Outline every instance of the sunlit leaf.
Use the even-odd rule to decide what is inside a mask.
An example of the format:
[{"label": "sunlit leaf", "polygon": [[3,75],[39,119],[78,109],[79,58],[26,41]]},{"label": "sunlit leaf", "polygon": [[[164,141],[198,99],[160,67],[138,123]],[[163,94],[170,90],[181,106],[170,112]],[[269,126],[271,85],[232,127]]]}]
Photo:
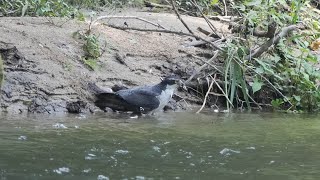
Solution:
[{"label": "sunlit leaf", "polygon": [[212,6],[217,4],[219,1],[220,0],[212,0],[210,4],[211,6],[212,4]]},{"label": "sunlit leaf", "polygon": [[299,102],[301,101],[301,97],[299,96],[293,95],[294,99]]},{"label": "sunlit leaf", "polygon": [[22,17],[25,16],[27,10],[29,5],[28,1],[25,2],[27,3],[23,5],[25,6],[23,6],[21,15]]},{"label": "sunlit leaf", "polygon": [[263,68],[259,67],[255,69],[255,72],[259,74],[261,74],[265,72]]},{"label": "sunlit leaf", "polygon": [[253,1],[246,2],[245,5],[250,6],[256,6],[261,5],[261,2],[263,1],[259,0],[251,0]]},{"label": "sunlit leaf", "polygon": [[264,83],[260,81],[256,78],[255,78],[253,83],[252,86],[253,94],[258,91],[261,90],[261,89],[264,84]]},{"label": "sunlit leaf", "polygon": [[275,99],[271,101],[271,104],[274,108],[278,109],[280,106],[281,105],[285,102],[281,99]]},{"label": "sunlit leaf", "polygon": [[318,61],[318,60],[317,56],[309,54],[308,54],[306,58],[305,59],[310,62],[317,63]]}]

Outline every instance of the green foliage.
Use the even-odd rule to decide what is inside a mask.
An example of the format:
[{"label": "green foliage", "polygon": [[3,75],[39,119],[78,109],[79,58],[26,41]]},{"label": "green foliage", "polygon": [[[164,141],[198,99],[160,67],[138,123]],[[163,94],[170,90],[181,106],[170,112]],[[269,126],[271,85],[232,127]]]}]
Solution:
[{"label": "green foliage", "polygon": [[70,17],[77,11],[73,7],[69,5],[63,0],[20,0],[14,1],[8,0],[4,0],[0,2],[0,9],[3,13],[6,17],[6,15],[11,16],[23,16],[27,15],[32,16],[37,16],[58,17]]},{"label": "green foliage", "polygon": [[281,110],[281,105],[285,104],[284,103],[283,99],[275,99],[271,101],[271,104],[274,109]]},{"label": "green foliage", "polygon": [[0,15],[7,16],[34,16],[57,17],[64,17],[71,18],[75,17],[79,20],[84,21],[84,15],[78,9],[82,8],[97,9],[107,7],[121,7],[126,5],[133,6],[138,6],[143,4],[143,0],[14,0],[16,1],[8,0],[0,0]]},{"label": "green foliage", "polygon": [[[247,105],[248,109],[252,109],[251,108],[248,96],[248,88],[244,78],[245,76],[244,62],[240,62],[239,59],[242,59],[244,54],[244,49],[238,47],[233,45],[232,43],[229,43],[227,50],[228,57],[225,62],[224,75],[225,85],[225,90],[226,94],[228,94],[229,103],[233,104],[238,91],[238,88],[240,88],[243,97]],[[228,82],[231,82],[230,87],[228,83]],[[229,104],[226,105],[229,107]]]},{"label": "green foliage", "polygon": [[255,78],[253,84],[252,85],[252,89],[253,93],[252,91],[253,94],[258,91],[261,90],[261,89],[264,84],[264,83],[257,78]]},{"label": "green foliage", "polygon": [[[241,67],[242,77],[250,76],[252,80],[246,79],[246,83],[251,83],[251,91],[247,88],[247,92],[253,92],[247,96],[252,96],[261,90],[263,86],[275,92],[278,96],[270,97],[270,103],[276,109],[283,109],[291,111],[314,111],[320,109],[320,92],[319,87],[320,72],[315,66],[319,61],[318,57],[312,54],[308,46],[314,39],[319,38],[319,22],[313,19],[319,18],[319,15],[315,15],[310,9],[306,1],[295,0],[289,1],[279,0],[281,1],[264,1],[246,0],[241,2],[235,7],[241,14],[245,18],[240,22],[248,28],[249,35],[240,35],[246,37],[240,40],[232,40],[227,46],[229,59],[224,63],[236,62]],[[278,32],[283,27],[303,21],[308,29],[304,31],[293,31],[289,36],[281,40],[275,47],[270,49],[260,57],[255,59],[247,60],[248,52],[247,47],[259,46],[267,40],[260,38],[249,36],[254,29],[267,30],[269,25],[272,21],[276,23]],[[237,68],[230,69],[227,65],[225,69],[229,76],[226,80],[231,83],[231,88],[227,91],[231,91],[230,98],[235,97],[235,91],[232,84],[243,86],[239,81],[240,74]],[[239,49],[245,56],[239,54]],[[231,52],[229,49],[234,49],[238,49]]]},{"label": "green foliage", "polygon": [[97,63],[97,59],[96,59],[89,57],[83,57],[82,60],[84,64],[88,66],[91,70],[96,70],[97,66],[98,67]]},{"label": "green foliage", "polygon": [[86,54],[86,57],[95,58],[97,58],[101,56],[100,47],[99,41],[97,36],[93,34],[88,34],[90,35],[86,35],[84,36],[85,42],[85,43],[83,47]]},{"label": "green foliage", "polygon": [[91,8],[96,9],[102,7],[116,7],[131,6],[139,6],[143,4],[143,0],[67,0],[68,3],[76,7],[81,8]]},{"label": "green foliage", "polygon": [[89,31],[86,33],[82,33],[79,31],[73,33],[73,38],[82,40],[83,42],[84,40],[83,49],[85,54],[84,55],[82,58],[83,63],[88,66],[91,70],[95,70],[97,67],[97,60],[101,55],[101,49],[99,39],[96,35],[89,32]]},{"label": "green foliage", "polygon": [[224,8],[215,8],[221,6],[222,6],[221,1],[217,0],[176,0],[176,4],[181,7],[188,10],[194,11],[196,12],[197,10],[193,3],[193,1],[195,1],[201,10],[203,14],[217,14],[217,10],[220,10]]}]

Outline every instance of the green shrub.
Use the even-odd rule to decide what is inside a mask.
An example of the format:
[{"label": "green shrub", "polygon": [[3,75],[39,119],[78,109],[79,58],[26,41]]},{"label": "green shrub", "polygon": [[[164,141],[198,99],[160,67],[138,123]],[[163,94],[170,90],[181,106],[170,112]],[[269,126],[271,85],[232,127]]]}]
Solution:
[{"label": "green shrub", "polygon": [[93,34],[88,34],[90,35],[85,35],[84,38],[85,39],[85,43],[83,47],[85,52],[86,57],[94,58],[95,59],[101,56],[99,40],[97,36]]},{"label": "green shrub", "polygon": [[[231,100],[235,97],[238,97],[238,101],[246,102],[249,106],[246,94],[253,97],[255,92],[259,92],[262,89],[268,89],[268,91],[274,92],[275,96],[271,96],[270,103],[275,109],[281,109],[293,111],[315,111],[320,109],[320,91],[318,87],[318,80],[320,77],[320,71],[314,67],[319,60],[316,56],[312,54],[309,48],[309,44],[320,36],[318,19],[319,15],[310,11],[310,6],[306,2],[298,0],[286,1],[282,0],[278,1],[264,1],[246,0],[240,2],[234,7],[243,18],[239,23],[247,29],[238,33],[240,37],[232,38],[226,46],[227,51],[224,74],[225,74],[226,90]],[[290,33],[285,37],[276,45],[271,47],[259,57],[251,59],[247,59],[250,51],[248,47],[252,48],[260,46],[269,39],[252,36],[254,29],[262,30],[266,31],[270,22],[275,22],[276,26],[276,33],[285,27],[302,22],[306,28],[304,31],[294,31]],[[242,91],[242,95],[237,93],[236,88],[238,87],[246,88]],[[245,77],[247,84],[251,83],[251,88],[242,83]]]},{"label": "green shrub", "polygon": [[24,15],[33,16],[37,16],[58,17],[70,17],[74,14],[76,10],[71,6],[67,4],[64,0],[25,0],[23,1],[19,0],[15,1],[7,0],[3,0],[1,1],[0,2],[0,9],[3,15],[6,16],[26,16]]}]

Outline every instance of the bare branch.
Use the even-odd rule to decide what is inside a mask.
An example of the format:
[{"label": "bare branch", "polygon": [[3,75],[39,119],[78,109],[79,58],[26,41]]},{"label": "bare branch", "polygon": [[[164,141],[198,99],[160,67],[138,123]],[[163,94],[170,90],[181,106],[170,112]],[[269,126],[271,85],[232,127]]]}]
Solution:
[{"label": "bare branch", "polygon": [[185,81],[185,84],[189,83],[194,77],[198,74],[214,60],[215,60],[218,54],[218,51],[215,51],[215,53],[213,57],[212,57],[201,66],[197,69],[197,71],[192,74],[188,79],[188,80]]},{"label": "bare branch", "polygon": [[91,29],[92,24],[94,24],[98,21],[104,19],[110,19],[114,18],[121,19],[136,19],[147,23],[155,26],[159,28],[165,29],[167,29],[158,23],[155,23],[150,21],[143,18],[142,18],[135,16],[101,16],[99,17],[91,23],[89,29]]},{"label": "bare branch", "polygon": [[272,38],[271,38],[266,42],[258,48],[254,50],[251,54],[247,56],[247,59],[250,59],[258,57],[263,53],[268,50],[268,48],[275,44],[278,44],[281,38],[282,38],[288,34],[290,32],[296,29],[297,29],[297,25],[290,25],[290,26],[283,28],[281,32],[280,32],[275,36]]},{"label": "bare branch", "polygon": [[172,6],[174,11],[175,11],[176,14],[178,18],[186,28],[189,32],[189,33],[194,34],[188,26],[181,17],[177,9],[176,8],[174,3],[173,0],[170,0]]},{"label": "bare branch", "polygon": [[203,103],[201,107],[196,113],[200,113],[204,107],[205,106],[208,95],[209,95],[214,83],[216,78],[216,74],[215,73],[214,78],[211,76],[210,76],[212,80],[212,81],[209,87],[207,92],[206,93]]},{"label": "bare branch", "polygon": [[236,21],[241,19],[241,17],[235,16],[207,16],[209,19],[217,21],[222,21],[227,22]]},{"label": "bare branch", "polygon": [[197,39],[199,39],[207,43],[212,45],[215,48],[219,50],[224,52],[225,51],[214,43],[208,40],[196,35],[188,33],[181,32],[168,30],[162,29],[145,29],[129,27],[123,27],[112,25],[107,25],[107,26],[118,29],[123,30],[134,30],[139,31],[154,32],[158,32],[167,33],[176,34],[182,36],[186,36],[193,37]]},{"label": "bare branch", "polygon": [[[201,40],[199,41],[194,41],[187,44],[186,46],[195,46],[195,47],[206,44],[208,43]],[[213,38],[209,38],[211,39],[207,39],[212,42],[216,45],[220,44],[220,43],[225,41],[227,39],[225,38],[221,39]]]},{"label": "bare branch", "polygon": [[217,30],[216,28],[210,21],[203,13],[198,5],[195,0],[192,0],[191,2],[198,10],[201,14],[203,18],[204,18],[208,25],[211,29],[214,34],[220,38],[222,38],[217,34]]},{"label": "bare branch", "polygon": [[224,15],[227,16],[227,10],[226,1],[224,0],[223,1],[225,13]]}]

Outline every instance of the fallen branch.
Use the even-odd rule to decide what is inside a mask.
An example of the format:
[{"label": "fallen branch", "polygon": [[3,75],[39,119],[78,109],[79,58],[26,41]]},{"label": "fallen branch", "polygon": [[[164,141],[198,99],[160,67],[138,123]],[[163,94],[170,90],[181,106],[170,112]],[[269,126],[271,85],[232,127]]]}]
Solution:
[{"label": "fallen branch", "polygon": [[[196,46],[194,47],[200,46],[208,43],[206,42],[205,42],[201,40],[199,41],[195,41],[191,42],[186,45],[187,47],[192,46]],[[209,41],[213,42],[216,46],[217,45],[221,42],[225,41],[226,40],[225,38],[221,39],[214,38],[210,38]]]},{"label": "fallen branch", "polygon": [[207,16],[209,19],[217,21],[223,21],[227,22],[236,21],[241,19],[241,17],[235,16]]},{"label": "fallen branch", "polygon": [[179,13],[174,4],[174,1],[172,0],[170,0],[172,7],[176,14],[178,18],[181,22],[186,28],[189,32],[189,33],[194,34],[188,26],[181,17]]},{"label": "fallen branch", "polygon": [[89,29],[91,29],[92,25],[93,24],[100,20],[105,19],[110,19],[114,18],[121,19],[136,19],[147,23],[155,26],[159,28],[166,29],[166,28],[161,25],[157,23],[152,22],[143,18],[138,17],[134,16],[101,16],[99,17],[90,24]]},{"label": "fallen branch", "polygon": [[258,48],[254,50],[251,54],[247,56],[247,59],[250,60],[250,59],[259,57],[260,55],[269,49],[269,47],[270,47],[275,44],[278,44],[281,38],[285,37],[288,33],[296,29],[297,29],[297,25],[290,25],[290,26],[283,28],[281,32],[277,33],[274,37],[270,39]]},{"label": "fallen branch", "polygon": [[214,78],[211,76],[210,76],[212,80],[212,81],[209,87],[207,92],[203,101],[203,103],[201,107],[196,113],[200,113],[204,107],[206,103],[207,98],[212,88],[216,78],[216,74],[215,73]]},{"label": "fallen branch", "polygon": [[198,27],[197,30],[202,33],[206,35],[206,36],[210,36],[208,35],[212,34],[208,31],[200,27]]},{"label": "fallen branch", "polygon": [[112,28],[123,30],[134,30],[138,31],[153,32],[158,32],[167,33],[176,34],[182,36],[186,36],[193,37],[197,39],[199,39],[205,42],[210,44],[215,48],[223,52],[225,52],[224,50],[212,42],[199,36],[193,34],[187,33],[176,31],[167,30],[163,29],[145,29],[129,27],[123,27],[112,25],[106,25]]}]

